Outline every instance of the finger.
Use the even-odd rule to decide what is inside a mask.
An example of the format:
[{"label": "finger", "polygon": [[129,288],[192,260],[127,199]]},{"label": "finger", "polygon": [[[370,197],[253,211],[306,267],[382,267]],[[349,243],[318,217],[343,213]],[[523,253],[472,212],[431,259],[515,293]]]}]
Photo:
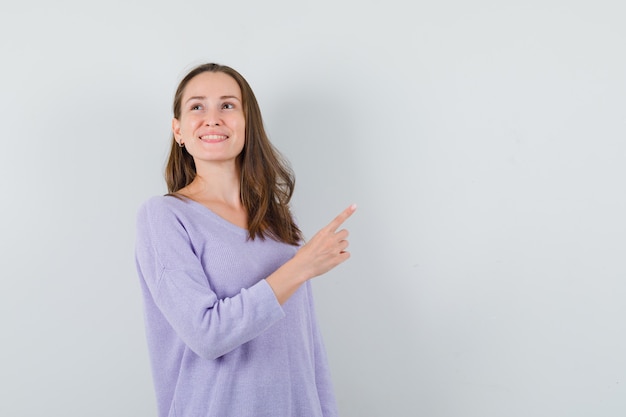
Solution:
[{"label": "finger", "polygon": [[335,237],[340,240],[343,240],[349,237],[349,233],[347,229],[341,229],[335,233]]},{"label": "finger", "polygon": [[355,212],[356,208],[356,204],[352,204],[347,208],[328,224],[327,228],[334,232],[345,221]]}]

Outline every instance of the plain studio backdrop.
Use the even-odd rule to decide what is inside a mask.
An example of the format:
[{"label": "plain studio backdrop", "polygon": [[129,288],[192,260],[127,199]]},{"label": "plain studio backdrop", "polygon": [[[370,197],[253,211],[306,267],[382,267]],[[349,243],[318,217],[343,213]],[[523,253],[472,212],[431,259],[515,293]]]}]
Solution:
[{"label": "plain studio backdrop", "polygon": [[342,417],[566,417],[626,416],[626,74],[624,10],[620,1],[312,1],[57,1],[28,2],[3,2],[0,8],[0,113],[3,125],[0,180],[3,196],[0,220],[1,416],[127,417],[154,416],[156,412],[143,326],[142,302],[134,262],[135,214],[143,200],[166,191],[162,174],[169,145],[172,96],[179,79],[196,64],[213,61],[233,66],[246,77],[257,94],[271,140],[290,161],[298,177],[293,209],[307,237],[354,201],[360,209],[345,225],[350,229],[352,260],[313,282]]}]

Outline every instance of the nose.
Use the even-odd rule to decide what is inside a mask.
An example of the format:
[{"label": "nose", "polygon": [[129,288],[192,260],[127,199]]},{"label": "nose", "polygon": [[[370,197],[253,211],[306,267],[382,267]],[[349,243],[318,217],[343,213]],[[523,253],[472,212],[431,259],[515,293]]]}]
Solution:
[{"label": "nose", "polygon": [[214,108],[208,111],[207,111],[205,119],[205,125],[208,126],[219,126],[221,123],[221,118],[218,109]]}]

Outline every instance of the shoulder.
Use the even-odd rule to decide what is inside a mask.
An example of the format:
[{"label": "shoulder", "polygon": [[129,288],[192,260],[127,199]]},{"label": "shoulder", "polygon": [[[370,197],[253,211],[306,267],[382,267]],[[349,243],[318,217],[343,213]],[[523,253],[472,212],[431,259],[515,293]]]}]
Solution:
[{"label": "shoulder", "polygon": [[184,212],[188,210],[186,202],[181,198],[169,195],[164,195],[162,196],[154,196],[145,201],[139,208],[137,214],[137,218],[138,222],[158,223],[170,221],[180,217]]},{"label": "shoulder", "polygon": [[166,212],[183,211],[187,209],[189,201],[182,197],[167,194],[165,195],[154,196],[145,201],[139,208],[139,212]]},{"label": "shoulder", "polygon": [[136,227],[138,239],[148,242],[156,242],[160,245],[166,246],[178,242],[190,240],[189,231],[197,228],[192,211],[189,202],[170,195],[163,196],[154,196],[145,201],[138,209],[136,220]]}]

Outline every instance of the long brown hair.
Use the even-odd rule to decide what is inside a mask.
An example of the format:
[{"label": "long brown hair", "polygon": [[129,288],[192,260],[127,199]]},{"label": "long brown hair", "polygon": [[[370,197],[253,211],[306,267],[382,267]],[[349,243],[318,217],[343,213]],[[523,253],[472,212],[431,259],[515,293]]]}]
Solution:
[{"label": "long brown hair", "polygon": [[[237,165],[240,169],[241,185],[241,201],[247,213],[249,238],[253,239],[257,237],[263,239],[268,236],[285,243],[296,245],[302,241],[302,233],[293,220],[289,205],[295,186],[295,176],[288,163],[271,143],[265,131],[259,106],[253,91],[244,77],[231,67],[213,63],[207,63],[195,67],[181,80],[175,94],[173,104],[173,113],[175,118],[180,119],[181,113],[181,103],[185,89],[190,80],[204,72],[222,72],[232,77],[238,84],[241,90],[245,122],[245,142],[242,152],[238,155]],[[184,147],[180,147],[172,134],[172,140],[168,161],[164,172],[169,194],[173,194],[191,183],[197,174],[193,158]]]}]

